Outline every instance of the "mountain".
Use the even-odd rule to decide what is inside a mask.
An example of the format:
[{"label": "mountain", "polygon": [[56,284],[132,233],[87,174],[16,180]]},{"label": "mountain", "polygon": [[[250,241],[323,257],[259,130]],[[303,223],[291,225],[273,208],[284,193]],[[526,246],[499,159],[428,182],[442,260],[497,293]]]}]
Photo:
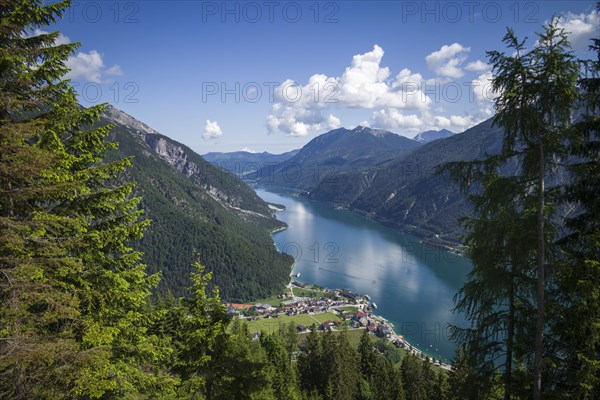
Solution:
[{"label": "mountain", "polygon": [[413,139],[419,142],[423,143],[427,143],[432,141],[449,137],[455,134],[455,133],[445,129],[435,131],[437,130],[431,130],[422,132],[413,137]]},{"label": "mountain", "polygon": [[321,135],[313,139],[308,143],[293,157],[277,165],[267,165],[257,171],[255,180],[258,184],[291,188],[295,190],[308,192],[318,185],[330,175],[344,171],[359,170],[370,167],[395,159],[404,154],[422,145],[418,142],[391,132],[360,126],[351,130],[340,128]]},{"label": "mountain", "polygon": [[136,183],[136,195],[143,197],[141,206],[152,223],[135,247],[144,252],[143,260],[150,273],[161,272],[162,277],[158,292],[170,291],[177,295],[185,295],[196,251],[207,270],[213,273],[212,283],[219,287],[222,298],[231,301],[243,301],[269,296],[278,291],[288,282],[292,258],[275,250],[270,231],[286,225],[275,219],[267,203],[261,200],[250,187],[239,178],[209,163],[186,146],[163,135],[118,109],[109,106],[103,116],[101,122],[115,124],[111,137],[120,145],[108,158],[132,157],[133,167],[128,170],[124,179]]},{"label": "mountain", "polygon": [[470,211],[470,207],[456,185],[450,183],[447,177],[435,175],[436,166],[452,161],[480,159],[486,155],[500,152],[502,144],[503,130],[492,125],[492,118],[462,133],[428,143],[389,162],[360,171],[342,172],[334,174],[311,190],[308,197],[315,200],[330,202],[368,216],[385,223],[419,235],[439,244],[457,243],[459,231],[458,218]]},{"label": "mountain", "polygon": [[291,158],[299,152],[298,149],[280,154],[274,154],[266,152],[258,153],[254,153],[243,151],[223,153],[221,152],[212,152],[201,155],[205,160],[211,163],[235,174],[243,179],[246,177],[252,177],[257,170],[262,166],[267,165],[278,164]]}]

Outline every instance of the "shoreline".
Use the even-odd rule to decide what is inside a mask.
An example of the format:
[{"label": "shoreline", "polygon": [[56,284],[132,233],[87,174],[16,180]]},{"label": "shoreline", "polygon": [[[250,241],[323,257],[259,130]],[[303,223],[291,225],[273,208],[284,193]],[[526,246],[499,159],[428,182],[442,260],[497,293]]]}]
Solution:
[{"label": "shoreline", "polygon": [[[421,244],[435,248],[444,250],[462,257],[467,257],[465,251],[465,245],[461,242],[455,240],[439,238],[435,232],[426,230],[410,225],[402,225],[359,209],[353,208],[346,205],[322,200],[317,200],[307,197],[305,192],[291,189],[284,187],[276,187],[256,185],[252,189],[274,190],[274,193],[283,192],[289,195],[303,199],[307,201],[328,205],[336,209],[347,211],[382,225],[398,231],[404,234],[411,235],[418,239]],[[285,210],[277,210],[276,212]]]},{"label": "shoreline", "polygon": [[276,228],[271,229],[270,233],[273,234],[287,230],[290,227],[286,224],[285,226],[281,226]]},{"label": "shoreline", "polygon": [[[356,302],[357,309],[360,309],[362,304],[363,309],[371,309],[370,313],[373,317],[373,319],[378,320],[384,325],[389,328],[391,332],[389,336],[387,336],[388,341],[422,359],[429,358],[429,362],[433,365],[437,366],[447,371],[451,370],[452,366],[451,364],[443,362],[417,347],[413,345],[402,335],[397,334],[393,323],[392,323],[382,316],[371,310],[376,309],[378,307],[372,308],[371,306],[375,304],[371,302],[370,297],[366,294],[361,294],[355,293],[354,295],[358,298],[360,302]],[[344,292],[344,289],[328,288],[322,287],[322,292],[327,293],[336,294]],[[288,287],[292,288],[297,287],[303,289],[302,287],[296,286],[297,281],[295,283],[292,278]],[[312,286],[314,285],[308,284],[306,286]],[[399,342],[401,345],[395,344]]]},{"label": "shoreline", "polygon": [[[371,311],[370,313],[374,319],[381,321],[381,323],[389,328],[391,332],[387,339],[392,343],[400,343],[400,347],[413,354],[423,359],[429,358],[430,363],[448,371],[451,370],[452,365],[434,357],[430,354],[413,345],[401,335],[396,334],[394,325],[382,316]],[[312,287],[318,286],[313,284],[308,284],[301,286],[297,286],[298,282],[293,279],[297,278],[293,272],[296,265],[295,259],[290,268],[290,280],[285,287],[293,293],[293,287],[303,289],[307,286]],[[421,238],[418,243],[442,249],[461,256],[465,256],[459,248],[455,248],[445,245],[437,245],[426,241],[428,239]],[[365,294],[355,294],[361,301],[361,303],[356,303],[357,308],[362,307],[371,309],[371,304],[370,297]],[[338,294],[342,292],[342,289],[322,287],[320,290],[325,293]],[[285,226],[276,228],[271,231],[271,235],[289,229],[289,224]],[[383,225],[387,225],[382,221],[366,216],[367,218]],[[341,208],[359,215],[365,216],[365,215],[349,209],[341,207]],[[331,206],[337,207],[334,203],[322,202]],[[285,211],[285,206],[283,209],[275,211],[274,215],[279,211]],[[402,231],[397,225],[392,227]],[[296,295],[292,297],[296,300]],[[318,300],[314,297],[313,300]],[[413,233],[404,232],[409,234]]]}]

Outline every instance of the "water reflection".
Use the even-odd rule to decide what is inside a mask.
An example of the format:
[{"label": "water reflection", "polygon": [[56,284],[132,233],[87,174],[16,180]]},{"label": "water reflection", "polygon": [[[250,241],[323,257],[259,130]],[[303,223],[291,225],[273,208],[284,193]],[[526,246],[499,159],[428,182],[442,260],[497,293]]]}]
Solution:
[{"label": "water reflection", "polygon": [[290,229],[274,234],[277,248],[294,256],[296,260],[294,273],[299,272],[303,282],[334,288],[347,288],[359,293],[368,294],[379,305],[378,313],[395,324],[397,333],[404,335],[409,341],[438,358],[450,359],[454,353],[454,345],[447,340],[447,324],[453,322],[462,322],[462,317],[452,314],[453,296],[462,285],[470,268],[469,260],[453,254],[420,244],[417,238],[402,233],[347,211],[335,209],[329,205],[311,202],[283,193],[277,193],[260,189],[256,192],[267,201],[285,205],[287,210],[277,213],[278,218],[288,223]]}]

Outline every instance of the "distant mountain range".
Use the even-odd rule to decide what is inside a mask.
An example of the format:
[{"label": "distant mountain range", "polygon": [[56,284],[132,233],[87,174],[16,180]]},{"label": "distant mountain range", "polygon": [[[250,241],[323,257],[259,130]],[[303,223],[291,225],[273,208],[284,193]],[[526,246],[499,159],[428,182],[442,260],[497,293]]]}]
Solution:
[{"label": "distant mountain range", "polygon": [[277,164],[287,160],[297,154],[300,150],[293,150],[280,154],[272,154],[267,152],[255,153],[245,151],[231,152],[227,153],[219,152],[212,152],[201,155],[205,160],[233,173],[240,177],[255,175],[256,170],[267,164]]},{"label": "distant mountain range", "polygon": [[257,169],[255,175],[243,177],[258,185],[289,188],[310,199],[327,202],[349,209],[389,225],[417,234],[432,243],[443,245],[456,245],[459,241],[460,228],[457,218],[470,212],[470,207],[456,186],[451,184],[447,178],[435,175],[435,167],[445,162],[481,158],[488,154],[493,154],[501,151],[503,130],[492,126],[492,118],[462,133],[456,134],[447,130],[422,132],[411,139],[386,131],[359,126],[354,129],[337,129],[314,138],[292,157],[277,164]]},{"label": "distant mountain range", "polygon": [[460,231],[458,218],[470,212],[470,207],[456,185],[451,184],[447,177],[435,175],[436,167],[446,162],[482,158],[487,154],[494,154],[500,152],[502,144],[503,130],[492,126],[492,118],[464,132],[427,143],[389,162],[363,170],[337,173],[314,187],[307,195],[311,199],[329,202],[344,207],[425,238],[435,244],[455,244],[459,242]]},{"label": "distant mountain range", "polygon": [[455,134],[455,133],[445,129],[435,131],[437,130],[431,130],[422,132],[413,137],[413,140],[423,143],[433,142],[432,141],[449,137]]},{"label": "distant mountain range", "polygon": [[241,179],[209,163],[186,146],[160,134],[148,126],[116,108],[109,106],[102,117],[102,122],[116,125],[111,134],[119,144],[119,149],[108,156],[112,158],[133,157],[133,167],[129,169],[124,179],[136,183],[136,194],[142,197],[142,206],[152,223],[136,247],[144,252],[143,261],[147,264],[149,272],[161,272],[162,276],[159,291],[164,293],[168,291],[178,295],[185,295],[196,251],[207,270],[213,273],[212,283],[219,287],[222,298],[231,301],[244,301],[269,296],[280,291],[289,280],[292,257],[275,251],[270,231],[286,225],[275,218],[269,206]]},{"label": "distant mountain range", "polygon": [[252,176],[244,177],[260,185],[269,185],[289,188],[301,192],[307,192],[311,190],[333,173],[352,170],[360,170],[393,160],[406,153],[421,146],[420,142],[386,131],[359,126],[351,130],[340,128],[321,135],[313,139],[292,157],[276,165],[267,165],[260,169]]}]

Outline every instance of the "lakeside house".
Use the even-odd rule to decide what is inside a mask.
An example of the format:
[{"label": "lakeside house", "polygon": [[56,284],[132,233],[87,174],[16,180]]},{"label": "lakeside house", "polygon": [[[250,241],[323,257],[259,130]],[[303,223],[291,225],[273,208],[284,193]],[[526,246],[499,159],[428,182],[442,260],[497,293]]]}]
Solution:
[{"label": "lakeside house", "polygon": [[384,325],[385,324],[380,324],[379,326],[378,324],[377,333],[376,331],[377,336],[384,338],[389,336],[391,335],[391,331],[388,326]]},{"label": "lakeside house", "polygon": [[325,331],[333,331],[334,329],[339,323],[338,321],[330,320],[328,321],[326,321],[320,324],[319,328]]},{"label": "lakeside house", "polygon": [[227,315],[236,316],[236,315],[240,315],[240,311],[234,307],[230,306],[227,306],[226,311]]},{"label": "lakeside house", "polygon": [[351,292],[352,291],[346,290],[344,290],[340,292],[340,296],[347,298],[351,300],[355,303],[358,304],[360,297],[359,295]]},{"label": "lakeside house", "polygon": [[258,303],[254,305],[254,310],[256,310],[258,312],[263,313],[267,311],[269,311],[273,309],[271,305],[267,304],[262,304]]},{"label": "lakeside house", "polygon": [[[329,292],[339,294],[337,300],[326,298],[295,297],[289,300],[282,301],[280,306],[274,307],[269,304],[237,304],[233,303],[227,304],[227,313],[235,317],[247,319],[249,321],[255,321],[261,318],[278,318],[282,315],[292,316],[303,314],[316,314],[335,311],[351,328],[364,328],[369,333],[388,340],[398,347],[402,347],[415,355],[425,358],[425,354],[413,346],[401,336],[396,336],[392,325],[383,318],[373,314],[373,309],[367,305],[355,307],[357,311],[347,311],[352,302],[362,304],[363,296],[355,294],[348,290],[336,291]],[[321,331],[332,331],[343,322],[330,320],[317,325]],[[451,366],[431,357],[430,362],[446,370],[450,370]],[[296,325],[296,330],[299,334],[309,332],[310,328],[303,325]],[[258,313],[262,316],[247,315],[246,312]],[[260,334],[255,333],[250,336],[256,340]]]}]

